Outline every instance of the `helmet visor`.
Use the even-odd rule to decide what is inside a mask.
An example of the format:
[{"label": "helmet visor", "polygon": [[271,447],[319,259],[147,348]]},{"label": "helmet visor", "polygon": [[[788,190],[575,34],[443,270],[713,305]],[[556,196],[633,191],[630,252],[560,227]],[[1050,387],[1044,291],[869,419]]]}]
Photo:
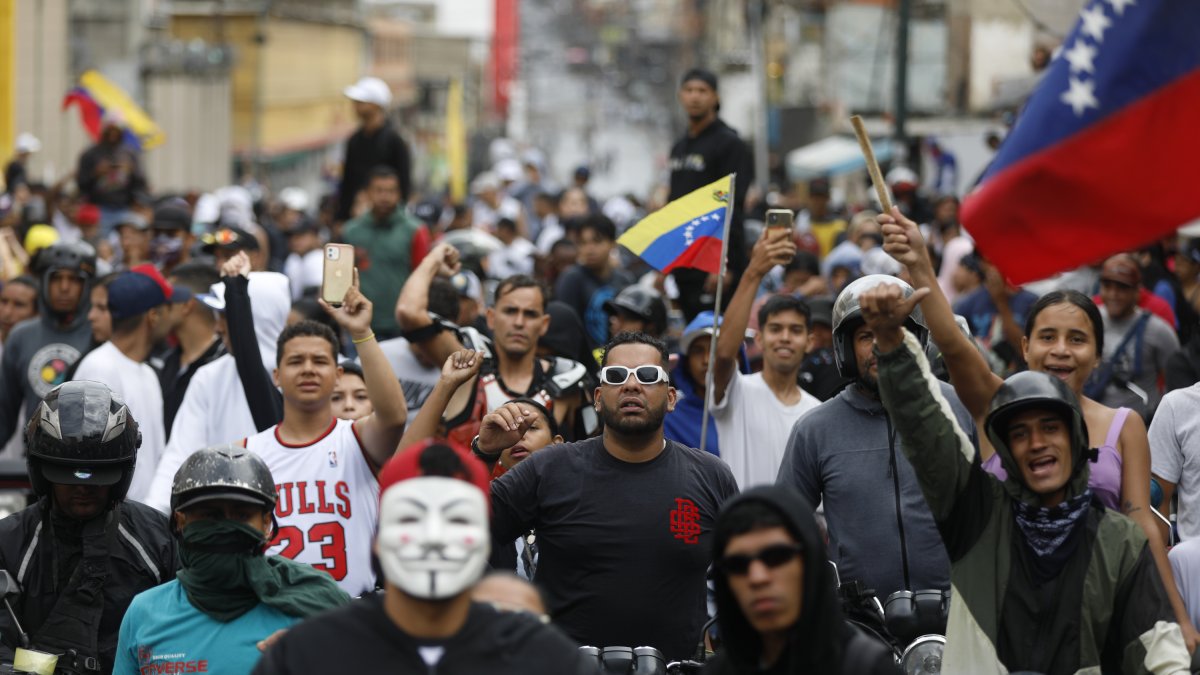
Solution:
[{"label": "helmet visor", "polygon": [[40,468],[46,480],[53,484],[70,485],[90,485],[103,486],[117,484],[123,477],[127,467],[110,465],[99,465],[89,466],[60,464],[48,462],[44,462]]}]

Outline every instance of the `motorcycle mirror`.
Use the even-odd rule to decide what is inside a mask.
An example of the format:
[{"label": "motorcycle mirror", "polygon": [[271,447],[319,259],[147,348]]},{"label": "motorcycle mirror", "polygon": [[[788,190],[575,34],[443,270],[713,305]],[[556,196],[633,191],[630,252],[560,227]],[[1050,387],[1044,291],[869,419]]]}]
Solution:
[{"label": "motorcycle mirror", "polygon": [[5,599],[14,598],[20,595],[21,590],[19,584],[9,571],[5,570],[0,570],[0,597]]}]

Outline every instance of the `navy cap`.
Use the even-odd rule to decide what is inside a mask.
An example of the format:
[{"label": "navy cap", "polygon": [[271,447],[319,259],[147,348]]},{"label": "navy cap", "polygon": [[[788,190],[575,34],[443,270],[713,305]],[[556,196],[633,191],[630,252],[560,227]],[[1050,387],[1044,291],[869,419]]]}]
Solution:
[{"label": "navy cap", "polygon": [[108,297],[109,310],[113,320],[118,320],[139,315],[168,302],[167,295],[156,280],[145,274],[132,271],[122,273],[108,284]]}]

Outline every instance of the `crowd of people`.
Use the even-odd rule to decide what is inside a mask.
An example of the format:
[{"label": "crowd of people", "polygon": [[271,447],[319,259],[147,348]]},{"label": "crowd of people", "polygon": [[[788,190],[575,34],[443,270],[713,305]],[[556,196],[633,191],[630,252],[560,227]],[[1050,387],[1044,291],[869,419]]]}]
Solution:
[{"label": "crowd of people", "polygon": [[[455,673],[591,673],[598,662],[579,646],[654,646],[667,661],[704,660],[710,673],[889,673],[909,638],[853,612],[845,589],[858,589],[890,608],[924,593],[942,598],[934,630],[946,633],[945,672],[1190,672],[1200,621],[1200,444],[1189,414],[1200,401],[1200,239],[1177,236],[1020,289],[975,249],[952,194],[926,194],[913,171],[897,166],[887,176],[899,207],[887,214],[846,202],[827,179],[757,195],[748,145],[719,118],[719,80],[696,69],[683,76],[678,96],[688,129],[670,149],[669,175],[660,189],[598,201],[581,166],[560,186],[538,149],[496,144],[491,168],[474,176],[466,204],[423,193],[382,82],[369,77],[345,89],[362,125],[347,142],[340,184],[316,200],[302,189],[233,185],[206,194],[158,195],[113,116],[72,175],[52,187],[32,183],[24,167],[38,140],[22,135],[0,201],[0,458],[26,460],[35,502],[0,522],[0,566],[9,576],[11,612],[0,613],[0,665],[53,653],[61,673],[299,673],[350,670]],[[661,275],[615,243],[644,213],[736,172],[724,301],[717,307],[717,275],[687,268]],[[353,281],[340,299],[323,289],[329,242],[354,248]],[[768,207],[796,211],[793,229],[762,228]]]}]

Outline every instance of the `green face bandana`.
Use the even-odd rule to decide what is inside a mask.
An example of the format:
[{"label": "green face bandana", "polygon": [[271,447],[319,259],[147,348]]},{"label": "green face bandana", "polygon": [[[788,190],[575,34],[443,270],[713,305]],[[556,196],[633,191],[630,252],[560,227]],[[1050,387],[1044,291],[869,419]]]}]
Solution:
[{"label": "green face bandana", "polygon": [[291,616],[304,617],[348,602],[348,597],[328,575],[278,556],[265,557],[262,553],[266,543],[263,533],[245,524],[227,520],[205,520],[189,524],[182,529],[180,555],[183,568],[177,575],[191,603],[199,610],[219,621],[229,622],[251,610],[261,602]]}]

